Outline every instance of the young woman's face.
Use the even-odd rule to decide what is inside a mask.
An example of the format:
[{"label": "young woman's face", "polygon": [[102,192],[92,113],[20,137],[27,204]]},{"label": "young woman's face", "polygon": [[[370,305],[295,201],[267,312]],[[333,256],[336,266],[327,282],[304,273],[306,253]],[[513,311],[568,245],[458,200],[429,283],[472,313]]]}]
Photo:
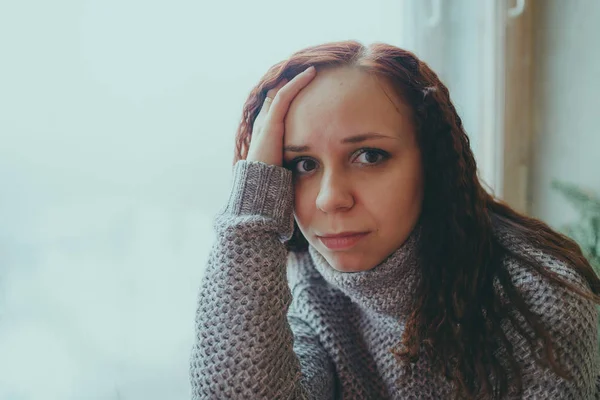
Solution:
[{"label": "young woman's face", "polygon": [[[354,272],[372,269],[403,244],[415,226],[421,210],[423,193],[423,176],[420,150],[418,145],[410,108],[395,94],[385,80],[357,69],[344,67],[319,71],[314,79],[292,102],[285,121],[284,164],[293,171],[295,196],[294,216],[302,233],[311,245],[315,247],[337,271]],[[365,234],[351,238],[328,240],[320,237],[344,232],[360,232]]]}]

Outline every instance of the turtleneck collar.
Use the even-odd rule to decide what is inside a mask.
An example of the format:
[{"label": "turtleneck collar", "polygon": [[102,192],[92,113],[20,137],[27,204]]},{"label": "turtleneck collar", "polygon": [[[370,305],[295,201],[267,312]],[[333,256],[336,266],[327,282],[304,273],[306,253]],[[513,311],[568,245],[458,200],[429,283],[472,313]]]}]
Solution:
[{"label": "turtleneck collar", "polygon": [[420,230],[416,227],[404,243],[379,264],[370,270],[358,272],[341,272],[333,268],[328,262],[313,246],[309,245],[309,253],[316,269],[330,285],[340,290],[362,309],[366,312],[376,312],[399,319],[405,318],[412,310],[415,298],[415,292],[420,281],[421,272],[417,262],[417,245]]}]

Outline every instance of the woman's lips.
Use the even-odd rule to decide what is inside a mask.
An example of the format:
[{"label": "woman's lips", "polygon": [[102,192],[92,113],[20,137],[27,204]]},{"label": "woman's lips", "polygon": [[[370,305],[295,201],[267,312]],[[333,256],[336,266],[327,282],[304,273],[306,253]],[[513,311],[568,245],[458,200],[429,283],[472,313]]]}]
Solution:
[{"label": "woman's lips", "polygon": [[328,237],[318,236],[319,240],[330,250],[343,250],[348,249],[354,246],[361,240],[369,234],[369,232],[360,233],[345,235],[341,235],[332,237]]}]

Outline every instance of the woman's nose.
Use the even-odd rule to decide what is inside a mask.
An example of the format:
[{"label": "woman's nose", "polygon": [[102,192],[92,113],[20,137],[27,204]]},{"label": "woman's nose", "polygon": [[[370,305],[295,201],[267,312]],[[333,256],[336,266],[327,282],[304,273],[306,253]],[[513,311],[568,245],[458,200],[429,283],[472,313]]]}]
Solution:
[{"label": "woman's nose", "polygon": [[354,204],[354,200],[349,186],[344,177],[330,175],[324,175],[321,183],[319,192],[316,201],[317,208],[326,213],[329,213],[351,208]]}]

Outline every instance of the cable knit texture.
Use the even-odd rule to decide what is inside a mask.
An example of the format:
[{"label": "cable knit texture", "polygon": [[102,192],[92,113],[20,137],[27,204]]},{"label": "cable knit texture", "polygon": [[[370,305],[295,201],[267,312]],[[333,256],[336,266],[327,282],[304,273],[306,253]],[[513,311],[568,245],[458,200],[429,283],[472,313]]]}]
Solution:
[{"label": "cable knit texture", "polygon": [[[334,270],[313,246],[303,253],[286,253],[284,242],[291,237],[293,229],[293,188],[290,170],[257,162],[239,161],[234,167],[232,190],[228,202],[218,213],[213,224],[217,235],[199,291],[195,339],[190,362],[190,379],[193,399],[444,399],[452,398],[454,387],[442,377],[432,372],[430,361],[423,355],[411,369],[402,368],[389,350],[397,345],[403,333],[405,318],[413,305],[415,288],[421,278],[414,250],[419,236],[417,228],[404,244],[371,271],[344,273]],[[536,365],[525,340],[507,323],[505,328],[523,371],[524,399],[600,399],[600,391],[597,382],[600,370],[597,345],[597,311],[595,305],[564,289],[552,285],[529,269],[513,261],[507,261],[507,267],[515,284],[531,308],[548,325],[560,361],[575,378],[566,382],[547,369]],[[570,268],[525,244],[511,240],[509,232],[500,236],[517,250],[531,255],[573,284],[585,288],[585,281]]]}]

